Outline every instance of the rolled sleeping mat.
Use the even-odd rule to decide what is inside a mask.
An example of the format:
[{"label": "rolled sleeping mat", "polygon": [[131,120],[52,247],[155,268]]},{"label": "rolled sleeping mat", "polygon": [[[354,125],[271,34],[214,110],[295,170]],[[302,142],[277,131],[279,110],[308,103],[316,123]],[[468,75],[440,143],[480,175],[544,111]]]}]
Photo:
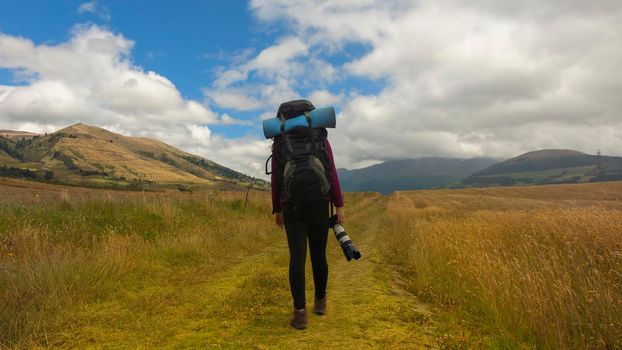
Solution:
[{"label": "rolled sleeping mat", "polygon": [[[311,128],[334,128],[336,125],[335,111],[333,107],[326,107],[313,110],[309,112],[311,119]],[[263,131],[266,139],[274,137],[281,134],[281,122],[279,118],[276,117],[269,119],[263,121]],[[308,123],[305,115],[304,114],[285,120],[284,131],[287,132],[298,126],[308,127]]]}]

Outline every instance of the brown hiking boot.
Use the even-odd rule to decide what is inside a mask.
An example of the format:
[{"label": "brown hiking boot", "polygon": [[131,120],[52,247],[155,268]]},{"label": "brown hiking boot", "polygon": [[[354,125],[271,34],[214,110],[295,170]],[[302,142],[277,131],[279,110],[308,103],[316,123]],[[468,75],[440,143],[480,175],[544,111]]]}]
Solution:
[{"label": "brown hiking boot", "polygon": [[316,299],[314,303],[314,308],[313,310],[315,314],[320,315],[324,315],[326,312],[326,296],[324,296],[324,297],[320,299]]},{"label": "brown hiking boot", "polygon": [[290,325],[299,330],[307,328],[308,322],[306,309],[298,310],[294,309],[293,316],[292,314]]}]

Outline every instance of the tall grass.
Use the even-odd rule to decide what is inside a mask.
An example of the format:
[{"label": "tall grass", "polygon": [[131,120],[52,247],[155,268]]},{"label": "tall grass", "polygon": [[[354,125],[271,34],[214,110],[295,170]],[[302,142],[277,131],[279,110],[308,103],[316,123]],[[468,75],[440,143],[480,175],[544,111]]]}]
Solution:
[{"label": "tall grass", "polygon": [[70,190],[43,194],[44,200],[29,194],[22,202],[18,196],[13,196],[11,201],[0,201],[0,347],[28,348],[42,346],[61,346],[73,327],[81,326],[74,313],[92,304],[117,301],[130,310],[143,311],[174,300],[150,300],[148,290],[151,286],[174,285],[181,275],[186,283],[203,281],[243,256],[259,250],[274,241],[269,238],[274,228],[269,215],[269,197],[265,194],[253,192],[248,207],[243,209],[243,193],[161,194],[130,194],[92,191],[89,195],[74,194]]},{"label": "tall grass", "polygon": [[488,329],[498,338],[495,346],[514,347],[520,344],[547,349],[578,348],[622,348],[622,186],[618,184],[605,184],[598,188],[591,185],[536,187],[525,189],[503,189],[399,193],[393,197],[388,206],[387,228],[395,234],[379,242],[386,258],[399,269],[405,284],[423,298],[476,323],[475,328]]},{"label": "tall grass", "polygon": [[[244,209],[244,193],[163,193],[147,194],[89,190],[37,184],[2,186],[0,200],[0,348],[72,347],[79,343],[97,346],[98,336],[109,342],[137,339],[172,325],[162,317],[184,316],[183,312],[204,314],[211,311],[220,318],[242,317],[241,311],[261,304],[257,312],[263,315],[288,296],[284,274],[278,278],[264,265],[258,275],[244,282],[248,287],[236,294],[234,282],[230,299],[205,311],[194,309],[207,303],[195,300],[205,293],[194,291],[249,254],[261,251],[270,254],[266,247],[283,240],[270,215],[269,196],[265,193],[252,193],[248,208]],[[385,204],[385,199],[352,217],[361,218],[348,229],[369,225],[367,244],[376,243],[368,261],[393,265],[405,286],[426,301],[439,306],[448,317],[434,324],[449,330],[453,321],[485,340],[440,337],[440,347],[534,347],[546,349],[587,348],[622,349],[622,183],[606,184],[411,192],[388,197],[386,212],[374,212]],[[350,195],[347,201],[360,208],[364,202],[379,200],[377,196]],[[163,332],[157,340],[164,342],[171,333]],[[185,306],[171,311],[173,305]]]}]

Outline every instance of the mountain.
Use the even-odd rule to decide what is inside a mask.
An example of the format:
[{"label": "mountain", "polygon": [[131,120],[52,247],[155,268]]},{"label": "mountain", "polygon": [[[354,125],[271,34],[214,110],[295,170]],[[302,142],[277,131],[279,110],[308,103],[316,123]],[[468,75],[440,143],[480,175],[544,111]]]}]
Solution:
[{"label": "mountain", "polygon": [[187,188],[192,187],[241,188],[252,181],[259,187],[267,187],[267,183],[250,177],[206,159],[190,154],[154,139],[138,137],[129,137],[114,133],[99,127],[82,124],[76,124],[50,134],[42,135],[20,132],[0,131],[0,176],[16,176],[79,185],[105,187],[125,187],[130,186],[135,188],[168,187]]},{"label": "mountain", "polygon": [[401,190],[426,189],[440,187],[446,187],[452,184],[457,183],[474,173],[498,162],[498,160],[486,158],[459,159],[428,157],[430,158],[409,159],[388,161],[383,163],[356,170],[338,169],[338,174],[342,188],[346,191],[373,191],[385,193]]},{"label": "mountain", "polygon": [[29,139],[40,135],[38,134],[29,132],[21,131],[4,130],[0,130],[0,137],[4,137],[3,138],[15,140],[24,138]]},{"label": "mountain", "polygon": [[524,154],[489,167],[473,174],[463,181],[461,185],[466,186],[499,186],[537,184],[552,184],[601,181],[622,180],[622,157],[603,156],[591,155],[571,150],[559,149],[549,149],[530,152]]}]

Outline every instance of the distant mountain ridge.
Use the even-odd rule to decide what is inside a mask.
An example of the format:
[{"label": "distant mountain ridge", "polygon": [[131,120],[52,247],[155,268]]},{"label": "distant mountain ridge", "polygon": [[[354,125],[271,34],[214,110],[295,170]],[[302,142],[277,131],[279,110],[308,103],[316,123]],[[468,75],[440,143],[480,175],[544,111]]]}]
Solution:
[{"label": "distant mountain ridge", "polygon": [[622,157],[591,155],[572,150],[562,149],[546,149],[526,153],[508,160],[500,161],[490,158],[457,159],[432,157],[415,159],[395,160],[356,170],[338,169],[339,178],[343,189],[347,191],[374,191],[384,193],[390,193],[394,191],[439,188],[454,188],[500,186],[555,184],[622,180]]},{"label": "distant mountain ridge", "polygon": [[461,186],[504,186],[538,184],[555,184],[622,180],[622,157],[591,155],[567,149],[548,149],[529,152],[484,169],[471,175],[462,182]]},{"label": "distant mountain ridge", "polygon": [[394,191],[443,187],[459,182],[468,176],[498,162],[498,160],[488,158],[456,159],[452,158],[426,157],[426,158],[394,160],[356,170],[338,169],[338,173],[342,187],[346,191],[373,191],[383,193],[390,193]]},{"label": "distant mountain ridge", "polygon": [[[50,134],[42,135],[20,131],[0,130],[0,176],[17,177],[82,186],[130,188],[134,189],[168,187],[183,189],[198,187],[241,189],[252,182],[259,188],[267,189],[270,185],[265,181],[253,178],[204,158],[193,155],[154,139],[123,136],[99,127],[82,124],[76,124]],[[622,157],[593,155],[565,149],[550,149],[529,152],[502,162],[491,158],[460,159],[432,157],[413,159],[393,160],[356,170],[338,169],[339,178],[344,191],[371,191],[390,193],[394,191],[439,188],[554,184],[622,180]]]},{"label": "distant mountain ridge", "polygon": [[0,137],[3,137],[9,139],[10,139],[31,138],[37,136],[40,134],[28,132],[22,131],[4,130],[0,130]]},{"label": "distant mountain ridge", "polygon": [[0,131],[0,176],[22,177],[80,185],[102,187],[148,187],[161,186],[190,188],[198,186],[240,188],[251,182],[266,189],[269,185],[264,181],[253,178],[198,156],[185,152],[158,140],[148,138],[123,136],[99,127],[82,124],[76,124],[50,134],[40,135],[24,132]]}]

